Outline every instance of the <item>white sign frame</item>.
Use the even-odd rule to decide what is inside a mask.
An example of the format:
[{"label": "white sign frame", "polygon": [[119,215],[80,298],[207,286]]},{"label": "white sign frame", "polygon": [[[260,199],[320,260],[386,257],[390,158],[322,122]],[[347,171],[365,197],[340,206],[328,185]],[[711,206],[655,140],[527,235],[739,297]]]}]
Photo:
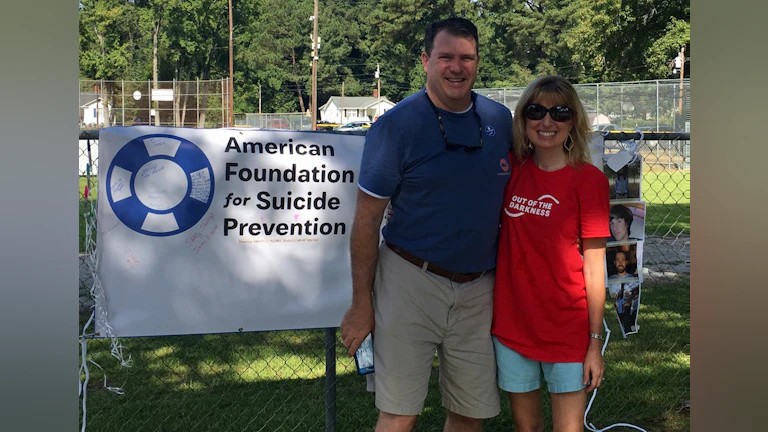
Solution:
[{"label": "white sign frame", "polygon": [[[108,324],[115,336],[122,337],[218,333],[337,327],[351,299],[351,278],[348,245],[354,211],[364,136],[294,131],[263,131],[228,129],[200,129],[136,126],[101,129],[99,140],[97,274],[105,295],[96,299],[97,316],[96,331],[104,334]],[[302,210],[274,209],[274,197],[287,198]],[[247,179],[249,171],[273,175],[272,182]],[[198,157],[211,163],[207,169],[187,162]],[[183,169],[169,168],[178,162]]]}]

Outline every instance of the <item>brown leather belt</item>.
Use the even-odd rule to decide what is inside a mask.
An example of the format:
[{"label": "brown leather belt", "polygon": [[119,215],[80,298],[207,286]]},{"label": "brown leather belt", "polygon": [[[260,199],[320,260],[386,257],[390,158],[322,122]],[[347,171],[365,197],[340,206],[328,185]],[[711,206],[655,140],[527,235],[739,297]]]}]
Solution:
[{"label": "brown leather belt", "polygon": [[[441,268],[431,263],[427,263],[426,270],[432,273],[445,277],[454,282],[463,283],[472,281],[482,276],[491,270],[481,272],[469,273],[458,273]],[[424,268],[425,261],[411,254],[399,247],[388,242],[385,242],[388,247],[402,258],[419,267]]]}]

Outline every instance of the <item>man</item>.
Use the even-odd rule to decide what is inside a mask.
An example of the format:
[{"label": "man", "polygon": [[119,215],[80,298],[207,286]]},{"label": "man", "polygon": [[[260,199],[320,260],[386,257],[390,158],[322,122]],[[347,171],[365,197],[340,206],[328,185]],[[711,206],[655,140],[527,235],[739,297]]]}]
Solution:
[{"label": "man", "polygon": [[[479,57],[477,28],[467,19],[451,18],[431,24],[426,31],[421,61],[426,75],[426,89],[409,96],[379,118],[368,131],[362,160],[356,211],[350,242],[353,288],[352,303],[341,323],[343,341],[352,356],[369,332],[374,332],[374,352],[376,405],[380,412],[376,431],[411,431],[424,405],[435,349],[440,359],[440,385],[447,417],[444,431],[482,431],[482,419],[498,415],[500,408],[494,353],[490,332],[496,251],[504,187],[509,177],[508,153],[511,145],[511,114],[508,108],[472,92],[478,69]],[[379,229],[387,203],[393,207],[388,222],[382,232],[385,241],[379,245]]]},{"label": "man", "polygon": [[634,278],[635,276],[627,271],[627,267],[628,261],[626,252],[620,250],[615,253],[614,260],[614,264],[617,270],[617,273],[608,277],[609,281],[613,281],[625,279]]},{"label": "man", "polygon": [[616,308],[618,316],[620,320],[620,322],[623,317],[624,311],[624,306],[625,298],[624,294],[620,294],[616,301]]},{"label": "man", "polygon": [[628,197],[629,180],[628,177],[629,170],[628,165],[624,165],[617,173],[615,185],[616,199],[624,199]]},{"label": "man", "polygon": [[611,206],[609,217],[610,231],[611,235],[607,242],[635,240],[637,239],[630,237],[630,231],[634,216],[629,208],[621,204],[618,204]]},{"label": "man", "polygon": [[625,332],[629,332],[636,331],[636,324],[639,305],[639,294],[630,295],[631,301],[628,316],[626,322],[622,321]]}]

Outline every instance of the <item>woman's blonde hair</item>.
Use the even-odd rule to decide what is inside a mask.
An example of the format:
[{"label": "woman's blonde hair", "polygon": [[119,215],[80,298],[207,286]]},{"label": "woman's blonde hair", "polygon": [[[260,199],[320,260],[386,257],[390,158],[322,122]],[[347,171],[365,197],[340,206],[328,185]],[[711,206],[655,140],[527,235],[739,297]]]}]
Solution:
[{"label": "woman's blonde hair", "polygon": [[556,105],[565,105],[571,108],[573,125],[568,142],[573,145],[568,151],[564,144],[563,149],[568,155],[568,164],[572,166],[578,166],[585,163],[591,163],[591,158],[588,147],[588,141],[592,133],[586,112],[573,85],[567,79],[557,76],[546,75],[536,79],[526,88],[517,104],[514,112],[513,129],[513,149],[518,160],[524,160],[530,158],[535,151],[526,134],[526,119],[523,114],[524,107],[529,104],[545,98],[551,101]]}]

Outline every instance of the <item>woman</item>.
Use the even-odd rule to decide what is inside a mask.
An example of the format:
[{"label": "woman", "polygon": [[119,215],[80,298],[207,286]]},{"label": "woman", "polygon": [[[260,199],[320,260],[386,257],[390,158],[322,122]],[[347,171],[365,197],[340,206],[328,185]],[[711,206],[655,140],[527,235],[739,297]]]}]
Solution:
[{"label": "woman", "polygon": [[506,190],[499,245],[492,331],[497,360],[499,387],[509,393],[516,431],[543,431],[541,383],[544,379],[551,395],[554,431],[581,431],[586,405],[586,393],[600,386],[604,369],[602,355],[603,311],[605,299],[605,246],[608,235],[609,189],[607,177],[591,164],[587,143],[591,131],[586,114],[572,85],[561,77],[543,76],[532,82],[523,94],[515,110],[513,129],[512,175]]}]

